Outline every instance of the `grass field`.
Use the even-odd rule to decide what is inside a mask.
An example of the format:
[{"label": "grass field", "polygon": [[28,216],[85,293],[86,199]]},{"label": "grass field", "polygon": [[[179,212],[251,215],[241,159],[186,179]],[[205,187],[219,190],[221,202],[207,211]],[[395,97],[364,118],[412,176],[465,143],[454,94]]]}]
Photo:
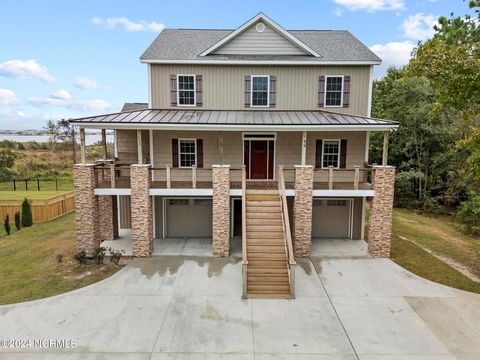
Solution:
[{"label": "grass field", "polygon": [[[76,251],[75,238],[74,214],[69,214],[47,223],[37,224],[30,228],[24,229],[10,236],[0,238],[0,258],[2,262],[0,268],[0,304],[7,304],[37,299],[70,291],[99,281],[111,275],[121,268],[108,261],[103,265],[80,265],[73,258]],[[64,254],[62,263],[57,261],[57,254]]]},{"label": "grass field", "polygon": [[65,193],[66,191],[0,191],[0,200],[24,200],[25,198],[29,199],[44,199],[48,198]]},{"label": "grass field", "polygon": [[437,216],[427,215],[403,209],[395,209],[393,221],[392,248],[391,256],[392,260],[415,274],[436,282],[463,290],[480,293],[480,283],[473,281],[458,271],[423,249],[427,249],[436,254],[450,258],[466,266],[476,275],[480,274],[480,239],[463,234],[461,228],[452,218],[445,216]]}]

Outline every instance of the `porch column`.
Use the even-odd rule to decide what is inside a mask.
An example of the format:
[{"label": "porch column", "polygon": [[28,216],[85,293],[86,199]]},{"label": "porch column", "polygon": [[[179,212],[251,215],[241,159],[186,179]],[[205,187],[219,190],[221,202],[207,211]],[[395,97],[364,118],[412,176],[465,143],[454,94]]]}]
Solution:
[{"label": "porch column", "polygon": [[118,212],[117,201],[116,196],[104,195],[98,196],[99,218],[98,217],[99,224],[99,235],[101,241],[108,240],[113,240],[118,239]]},{"label": "porch column", "polygon": [[383,166],[387,166],[388,158],[388,154],[389,136],[389,132],[384,132],[383,145],[382,164]]},{"label": "porch column", "polygon": [[294,248],[295,256],[300,257],[307,257],[311,255],[312,214],[313,192],[313,166],[309,165],[301,166],[296,164],[295,169],[295,186],[294,209]]},{"label": "porch column", "polygon": [[368,253],[374,257],[390,257],[393,206],[394,188],[395,172],[395,168],[391,166],[374,166],[375,171],[373,175],[372,184],[374,192],[374,196],[371,202],[368,228]]},{"label": "porch column", "polygon": [[94,255],[96,249],[100,247],[99,224],[98,220],[99,214],[98,200],[94,193],[95,181],[94,164],[77,164],[73,166],[73,170],[75,197],[75,214],[76,230],[77,252],[84,251],[89,258]]},{"label": "porch column", "polygon": [[230,165],[212,165],[212,172],[213,196],[213,217],[212,222],[213,232],[212,236],[213,250],[213,255],[216,257],[225,257],[229,256],[230,224]]},{"label": "porch column", "polygon": [[81,164],[86,164],[86,160],[85,141],[85,130],[84,128],[80,128],[80,136],[81,154]]},{"label": "porch column", "polygon": [[131,188],[131,225],[132,231],[133,253],[134,257],[150,257],[153,251],[153,221],[152,200],[149,193],[151,182],[150,170],[151,165],[134,164],[130,166]]},{"label": "porch column", "polygon": [[142,136],[142,132],[141,130],[137,130],[137,148],[138,164],[143,164],[143,145]]},{"label": "porch column", "polygon": [[[149,162],[154,168],[154,143],[153,130],[149,130]],[[155,171],[152,171],[151,173],[152,181],[155,181]]]},{"label": "porch column", "polygon": [[224,163],[224,140],[223,133],[221,130],[219,133],[219,145],[220,161],[220,165],[223,165]]},{"label": "porch column", "polygon": [[305,130],[302,134],[302,141],[301,158],[301,165],[304,166],[306,165],[306,157],[307,139],[307,133]]},{"label": "porch column", "polygon": [[102,138],[103,156],[103,160],[106,160],[107,158],[107,148],[106,133],[106,129],[101,129]]}]

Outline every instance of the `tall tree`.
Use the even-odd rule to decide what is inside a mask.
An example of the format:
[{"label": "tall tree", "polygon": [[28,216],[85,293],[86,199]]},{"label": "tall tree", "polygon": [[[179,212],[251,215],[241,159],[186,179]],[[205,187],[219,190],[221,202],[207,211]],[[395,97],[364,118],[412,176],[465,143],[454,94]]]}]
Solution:
[{"label": "tall tree", "polygon": [[61,139],[62,132],[61,134],[61,127],[60,122],[54,121],[49,119],[44,127],[45,131],[46,130],[49,137],[49,145],[51,156],[51,163],[52,169],[54,166],[55,152],[57,145],[58,141]]}]

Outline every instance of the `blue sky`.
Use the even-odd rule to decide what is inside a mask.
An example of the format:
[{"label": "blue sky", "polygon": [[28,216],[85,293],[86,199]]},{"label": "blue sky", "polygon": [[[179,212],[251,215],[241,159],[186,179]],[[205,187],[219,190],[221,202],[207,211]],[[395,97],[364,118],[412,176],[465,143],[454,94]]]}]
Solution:
[{"label": "blue sky", "polygon": [[42,128],[46,120],[118,111],[124,102],[147,102],[147,66],[139,62],[139,57],[163,27],[184,28],[235,28],[262,11],[286,29],[347,29],[384,59],[384,64],[375,71],[380,77],[388,64],[401,65],[407,62],[412,48],[418,41],[431,36],[431,27],[439,15],[448,15],[451,11],[463,16],[468,6],[461,0],[322,0],[311,1],[249,0],[236,1],[202,0],[163,1],[143,0],[127,1],[115,0],[41,1],[2,0],[0,15],[0,129]]}]

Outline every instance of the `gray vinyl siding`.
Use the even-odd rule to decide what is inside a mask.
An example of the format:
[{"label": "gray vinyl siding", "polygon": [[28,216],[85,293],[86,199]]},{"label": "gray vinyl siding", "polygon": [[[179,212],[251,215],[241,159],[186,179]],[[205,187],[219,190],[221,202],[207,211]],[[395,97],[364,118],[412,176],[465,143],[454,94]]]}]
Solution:
[{"label": "gray vinyl siding", "polygon": [[[318,79],[320,75],[347,75],[351,76],[350,101],[350,106],[346,108],[329,107],[324,110],[363,116],[368,116],[368,101],[370,74],[370,66],[226,66],[204,65],[173,65],[151,64],[151,75],[152,87],[151,92],[153,108],[179,109],[171,106],[170,97],[170,74],[203,74],[203,109],[234,110],[245,110],[244,100],[245,82],[245,75],[273,75],[277,76],[276,107],[271,110],[318,110]],[[261,110],[268,110],[268,108],[257,108]],[[183,110],[189,107],[182,107]]]},{"label": "gray vinyl siding", "polygon": [[266,24],[265,25],[265,31],[261,33],[256,31],[256,24],[253,25],[219,49],[213,53],[215,54],[232,55],[306,55],[304,51]]}]

